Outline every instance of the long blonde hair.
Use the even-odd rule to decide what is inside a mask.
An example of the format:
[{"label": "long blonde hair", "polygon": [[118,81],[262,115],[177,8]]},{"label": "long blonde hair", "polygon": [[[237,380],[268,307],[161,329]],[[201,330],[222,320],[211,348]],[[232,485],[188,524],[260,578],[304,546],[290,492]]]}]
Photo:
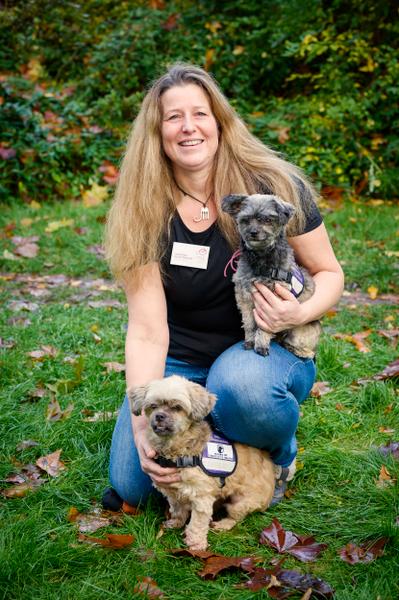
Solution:
[{"label": "long blonde hair", "polygon": [[164,251],[164,241],[167,225],[176,208],[172,165],[163,150],[161,142],[162,94],[174,86],[193,84],[200,86],[208,96],[211,108],[219,127],[220,132],[218,149],[215,157],[212,175],[219,227],[233,248],[237,246],[238,240],[235,225],[231,217],[220,210],[220,198],[231,193],[258,193],[263,187],[295,205],[296,211],[288,232],[291,236],[300,231],[303,226],[305,217],[299,198],[298,185],[313,194],[311,186],[299,169],[282,158],[250,133],[244,123],[225,97],[211,75],[199,67],[187,64],[177,63],[153,83],[144,99],[139,113],[133,124],[122,163],[114,200],[108,215],[105,237],[106,255],[115,278],[122,282],[139,282],[140,267],[152,262],[159,262]]}]

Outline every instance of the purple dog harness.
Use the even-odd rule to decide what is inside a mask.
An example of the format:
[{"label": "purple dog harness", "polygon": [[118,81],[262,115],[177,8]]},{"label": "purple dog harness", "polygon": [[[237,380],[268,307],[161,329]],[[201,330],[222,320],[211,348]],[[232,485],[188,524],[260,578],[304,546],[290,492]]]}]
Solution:
[{"label": "purple dog harness", "polygon": [[[304,277],[300,268],[295,263],[292,267],[291,271],[286,271],[282,269],[275,268],[271,268],[262,273],[262,276],[270,278],[277,281],[282,281],[288,283],[291,287],[290,292],[297,298],[302,292],[304,288]],[[225,267],[224,272],[224,277],[227,277],[228,268],[231,268],[233,272],[237,272],[237,265],[241,252],[240,250],[236,250]]]},{"label": "purple dog harness", "polygon": [[162,467],[173,467],[182,468],[199,466],[207,475],[219,478],[221,487],[225,486],[225,478],[232,474],[236,468],[238,460],[236,450],[232,443],[218,433],[212,432],[209,440],[205,446],[201,455],[189,456],[182,456],[174,460],[167,459],[163,457],[159,457],[154,460]]}]

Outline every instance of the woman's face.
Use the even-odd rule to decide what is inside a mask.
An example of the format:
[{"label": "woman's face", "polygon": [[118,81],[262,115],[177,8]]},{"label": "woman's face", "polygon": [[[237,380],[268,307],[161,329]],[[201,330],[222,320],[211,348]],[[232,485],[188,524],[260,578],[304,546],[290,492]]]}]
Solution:
[{"label": "woman's face", "polygon": [[163,94],[161,99],[162,109],[162,120],[161,133],[163,149],[172,162],[175,174],[181,171],[187,172],[202,171],[209,172],[217,151],[219,134],[217,123],[210,106],[208,97],[202,88],[195,84],[184,85],[172,87]]}]

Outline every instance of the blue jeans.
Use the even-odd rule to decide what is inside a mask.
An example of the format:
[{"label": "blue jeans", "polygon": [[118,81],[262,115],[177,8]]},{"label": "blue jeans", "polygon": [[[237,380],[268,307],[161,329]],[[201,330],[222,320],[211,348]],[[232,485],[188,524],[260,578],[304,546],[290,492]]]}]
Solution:
[{"label": "blue jeans", "polygon": [[[165,377],[175,373],[203,385],[217,396],[217,402],[211,414],[215,427],[231,440],[268,450],[274,463],[284,467],[289,466],[296,456],[297,448],[295,435],[299,418],[299,405],[306,399],[314,382],[316,371],[314,362],[310,359],[299,358],[272,341],[269,356],[265,358],[245,349],[240,341],[222,353],[209,368],[197,367],[170,357],[166,360]],[[137,505],[145,501],[153,489],[150,477],[142,472],[132,433],[131,418],[128,401],[125,397],[113,434],[110,461],[110,481],[117,493],[129,504]]]}]

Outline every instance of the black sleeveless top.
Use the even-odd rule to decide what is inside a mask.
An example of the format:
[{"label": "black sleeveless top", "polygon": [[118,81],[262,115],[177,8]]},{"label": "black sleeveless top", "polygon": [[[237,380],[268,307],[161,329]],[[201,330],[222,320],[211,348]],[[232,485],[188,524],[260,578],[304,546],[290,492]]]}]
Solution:
[{"label": "black sleeveless top", "polygon": [[[241,315],[236,305],[232,280],[233,271],[229,262],[233,253],[228,243],[223,236],[216,222],[203,232],[193,232],[187,228],[176,210],[172,220],[166,251],[162,260],[163,282],[166,298],[170,341],[168,354],[173,357],[197,366],[209,367],[222,352],[238,341],[245,339],[241,323]],[[178,266],[169,264],[174,241],[183,243],[210,246],[210,251],[207,269]],[[315,203],[306,216],[306,223],[303,233],[309,232],[321,224],[322,219]]]}]

